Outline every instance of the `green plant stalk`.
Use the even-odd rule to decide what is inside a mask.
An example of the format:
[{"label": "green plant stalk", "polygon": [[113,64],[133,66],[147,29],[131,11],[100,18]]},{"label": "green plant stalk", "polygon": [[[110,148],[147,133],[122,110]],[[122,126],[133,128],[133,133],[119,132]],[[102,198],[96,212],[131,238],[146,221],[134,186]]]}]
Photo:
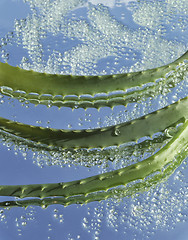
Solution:
[{"label": "green plant stalk", "polygon": [[[67,160],[75,165],[80,164],[80,163],[84,166],[88,167],[92,167],[96,165],[101,165],[105,161],[109,161],[113,162],[117,157],[118,159],[122,158],[127,160],[133,156],[133,154],[135,158],[135,152],[139,156],[138,161],[144,154],[148,148],[153,152],[160,148],[169,141],[172,136],[176,133],[181,125],[185,121],[182,119],[179,121],[172,127],[167,128],[160,133],[156,134],[151,138],[144,138],[136,143],[126,143],[117,148],[111,147],[103,149],[90,149],[92,150],[84,149],[70,149],[50,148],[46,145],[38,144],[32,141],[21,138],[5,132],[0,130],[0,140],[6,144],[11,148],[12,145],[14,145],[14,149],[20,148],[20,146],[29,150],[33,152],[41,153],[43,156],[47,154],[49,158],[53,163],[54,158],[59,160],[55,164],[63,163]],[[48,164],[48,159],[46,163]]]},{"label": "green plant stalk", "polygon": [[[66,106],[74,108],[79,107],[87,108],[92,107],[98,108],[105,106],[113,107],[121,104],[125,105],[139,96],[150,94],[148,91],[155,92],[155,86],[138,90],[133,89],[136,87],[142,87],[150,83],[154,83],[161,78],[164,79],[166,75],[173,71],[178,71],[178,66],[186,60],[188,59],[188,50],[186,53],[172,63],[156,68],[143,71],[122,74],[95,76],[83,76],[63,75],[51,74],[35,72],[31,70],[24,70],[18,67],[11,66],[6,63],[0,63],[0,91],[4,94],[9,96],[22,98],[36,104],[55,105],[59,107]],[[126,92],[132,88],[133,92]],[[101,93],[106,95],[95,96]],[[117,93],[117,91],[122,91],[125,93]],[[168,78],[164,81],[168,83]]]},{"label": "green plant stalk", "polygon": [[170,126],[174,126],[180,120],[188,118],[188,97],[185,98],[160,110],[154,112],[132,121],[104,128],[93,129],[77,130],[60,130],[56,129],[39,127],[16,122],[2,118],[0,118],[0,129],[4,131],[12,134],[18,137],[21,137],[35,142],[39,144],[45,144],[51,147],[56,147],[72,149],[86,148],[90,149],[95,148],[104,148],[110,146],[118,146],[127,142],[133,141],[135,142],[141,138],[141,137],[148,136],[152,137],[154,133],[159,132]]},{"label": "green plant stalk", "polygon": [[67,206],[74,204],[87,204],[91,202],[105,200],[111,198],[115,199],[119,201],[126,197],[134,197],[135,193],[148,191],[152,187],[161,183],[171,176],[171,175],[181,164],[183,160],[187,157],[188,143],[182,151],[176,158],[176,159],[169,163],[167,167],[153,176],[143,180],[141,182],[137,183],[132,182],[132,185],[119,188],[114,188],[107,191],[101,191],[93,193],[88,194],[87,196],[81,195],[66,198],[64,197],[50,197],[41,199],[35,198],[21,200],[19,199],[15,200],[11,200],[0,202],[0,207],[6,208],[13,207],[23,207],[27,208],[27,207],[32,205],[37,206],[41,206],[43,209],[50,205],[59,204]]},{"label": "green plant stalk", "polygon": [[111,188],[122,185],[126,185],[131,182],[136,180],[143,179],[154,173],[158,171],[162,171],[164,167],[171,163],[178,154],[183,151],[187,152],[188,138],[188,120],[186,120],[182,127],[166,145],[154,155],[138,163],[129,166],[124,168],[101,174],[83,179],[69,182],[65,182],[44,184],[15,185],[0,185],[0,196],[13,196],[21,198],[28,197],[35,197],[44,198],[52,196],[61,196],[67,198],[74,196],[81,195],[87,196],[90,193],[101,191],[106,191]]}]

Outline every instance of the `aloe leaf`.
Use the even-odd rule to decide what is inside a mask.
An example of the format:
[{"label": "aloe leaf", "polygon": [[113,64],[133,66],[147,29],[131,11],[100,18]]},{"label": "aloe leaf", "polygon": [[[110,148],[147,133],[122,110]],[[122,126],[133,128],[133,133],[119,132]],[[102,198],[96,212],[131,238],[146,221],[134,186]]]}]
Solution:
[{"label": "aloe leaf", "polygon": [[36,142],[40,144],[45,144],[51,147],[70,148],[68,149],[74,148],[78,149],[79,148],[104,148],[110,146],[118,146],[125,143],[125,142],[136,141],[145,136],[152,136],[154,133],[159,132],[170,126],[172,126],[182,119],[188,119],[188,96],[183,99],[162,109],[149,114],[142,117],[129,122],[123,123],[117,125],[104,128],[91,129],[79,130],[60,130],[56,129],[39,127],[25,124],[18,122],[14,122],[8,119],[0,118],[0,129],[4,131],[12,134],[19,137],[25,138],[32,141]]},{"label": "aloe leaf", "polygon": [[[160,82],[164,85],[172,84],[174,80],[170,81],[166,76],[173,71],[175,72],[179,72],[179,81],[183,79],[183,75],[187,72],[187,65],[185,61],[188,57],[188,52],[187,52],[172,63],[159,67],[142,71],[122,74],[95,76],[82,76],[64,75],[41,73],[30,70],[24,70],[18,67],[14,67],[0,61],[0,91],[4,94],[13,97],[18,97],[36,104],[54,105],[60,107],[65,106],[73,108],[78,107],[87,108],[91,107],[98,108],[105,106],[113,107],[116,105],[127,105],[128,102],[135,101],[135,99],[145,96],[152,96],[156,90],[156,86],[145,86],[151,83],[155,84],[160,79],[164,79]],[[182,72],[180,65],[185,62],[185,65]]]}]

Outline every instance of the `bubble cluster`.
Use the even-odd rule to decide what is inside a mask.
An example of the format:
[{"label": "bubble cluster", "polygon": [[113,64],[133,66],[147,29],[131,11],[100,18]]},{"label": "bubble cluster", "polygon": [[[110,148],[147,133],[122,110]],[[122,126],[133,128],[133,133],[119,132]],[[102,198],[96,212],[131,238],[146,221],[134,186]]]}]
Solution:
[{"label": "bubble cluster", "polygon": [[[176,172],[175,182],[172,176],[169,182],[161,183],[161,184],[142,194],[137,194],[130,199],[125,199],[114,201],[108,200],[100,204],[96,208],[87,210],[91,220],[89,221],[94,221],[96,215],[98,215],[99,222],[107,224],[107,231],[111,231],[108,229],[113,229],[114,232],[124,232],[123,238],[119,237],[122,239],[128,237],[128,239],[138,239],[139,236],[142,239],[151,239],[158,232],[162,229],[166,229],[168,231],[172,230],[179,222],[185,222],[187,219],[187,198],[187,187],[185,182],[186,175],[185,169],[186,163],[184,163],[180,170]],[[91,232],[96,230],[100,233],[102,230],[102,226],[99,224],[97,229],[95,225],[88,221],[87,217],[83,219],[83,224],[86,230]],[[181,188],[178,187],[180,183],[181,180]]]}]

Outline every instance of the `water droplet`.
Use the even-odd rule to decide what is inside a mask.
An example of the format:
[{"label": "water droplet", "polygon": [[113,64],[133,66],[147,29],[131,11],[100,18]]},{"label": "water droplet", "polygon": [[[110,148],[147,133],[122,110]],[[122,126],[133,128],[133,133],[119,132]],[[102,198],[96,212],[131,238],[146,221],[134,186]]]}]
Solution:
[{"label": "water droplet", "polygon": [[112,136],[119,136],[121,134],[120,129],[116,128],[115,127],[112,133]]},{"label": "water droplet", "polygon": [[167,137],[172,137],[176,134],[177,130],[177,129],[173,127],[169,127],[171,128],[165,129],[165,133]]}]

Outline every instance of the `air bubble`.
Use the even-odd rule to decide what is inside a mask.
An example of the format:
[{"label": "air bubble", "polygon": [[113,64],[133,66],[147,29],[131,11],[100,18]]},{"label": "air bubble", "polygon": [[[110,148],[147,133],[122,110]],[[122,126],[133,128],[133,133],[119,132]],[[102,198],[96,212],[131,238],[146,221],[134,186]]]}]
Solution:
[{"label": "air bubble", "polygon": [[120,129],[116,128],[113,130],[112,136],[120,136],[121,132],[120,133]]}]

